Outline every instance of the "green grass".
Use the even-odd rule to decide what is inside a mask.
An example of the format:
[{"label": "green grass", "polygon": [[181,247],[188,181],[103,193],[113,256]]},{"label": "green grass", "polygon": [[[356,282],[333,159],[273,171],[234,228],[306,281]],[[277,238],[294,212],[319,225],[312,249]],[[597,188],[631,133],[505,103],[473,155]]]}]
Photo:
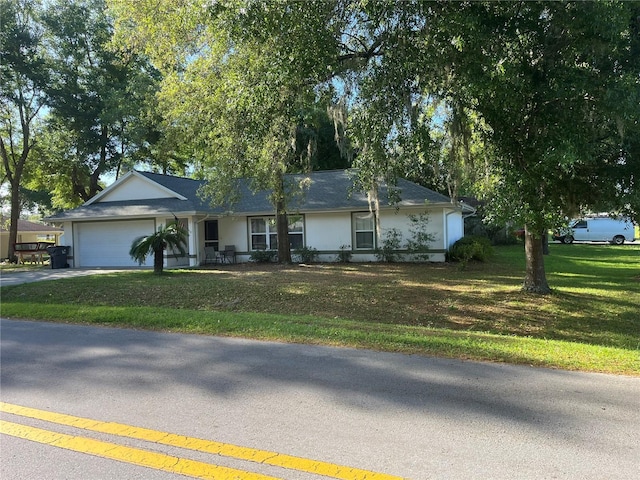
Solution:
[{"label": "green grass", "polygon": [[198,270],[172,270],[159,277],[148,271],[132,271],[2,288],[2,316],[161,330],[369,348],[390,351],[634,375],[640,376],[640,246],[579,245],[553,245],[546,261],[547,276],[554,293],[544,297],[522,293],[520,287],[524,273],[523,246],[500,247],[490,262],[468,264],[465,269],[449,264],[328,264],[307,266],[239,265]]}]

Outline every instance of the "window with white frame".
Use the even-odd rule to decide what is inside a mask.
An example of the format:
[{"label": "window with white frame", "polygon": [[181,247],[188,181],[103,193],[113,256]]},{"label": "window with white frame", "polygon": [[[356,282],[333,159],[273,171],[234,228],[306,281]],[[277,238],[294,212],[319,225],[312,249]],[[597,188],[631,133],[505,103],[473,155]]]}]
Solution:
[{"label": "window with white frame", "polygon": [[[249,219],[250,245],[252,250],[275,250],[278,248],[277,237],[277,225],[275,217],[254,217]],[[289,223],[289,242],[292,249],[302,248],[304,245],[304,218],[300,215],[291,215],[288,217]]]},{"label": "window with white frame", "polygon": [[375,249],[375,215],[371,212],[357,212],[352,214],[353,241],[354,249]]},{"label": "window with white frame", "polygon": [[289,240],[290,245],[292,250],[303,248],[304,246],[304,222],[302,216],[298,215],[299,216],[289,216],[288,220],[289,222],[288,230]]}]

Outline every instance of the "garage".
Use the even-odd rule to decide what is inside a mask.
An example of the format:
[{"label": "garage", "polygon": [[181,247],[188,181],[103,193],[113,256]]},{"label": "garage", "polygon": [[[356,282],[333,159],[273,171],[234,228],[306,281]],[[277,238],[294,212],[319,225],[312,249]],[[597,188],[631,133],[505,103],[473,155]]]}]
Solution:
[{"label": "garage", "polygon": [[[134,239],[143,235],[149,235],[155,231],[155,222],[150,218],[145,220],[112,221],[94,222],[74,222],[75,239],[74,243],[77,247],[73,253],[74,257],[74,263],[76,267],[130,267],[139,265],[128,254]],[[149,255],[145,266],[153,266],[153,257]]]}]

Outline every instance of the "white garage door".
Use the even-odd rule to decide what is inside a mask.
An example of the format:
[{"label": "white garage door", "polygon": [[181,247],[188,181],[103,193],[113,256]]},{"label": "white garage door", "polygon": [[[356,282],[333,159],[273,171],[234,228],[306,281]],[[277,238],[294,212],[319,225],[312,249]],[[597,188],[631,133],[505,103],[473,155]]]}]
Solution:
[{"label": "white garage door", "polygon": [[[116,267],[139,266],[130,256],[129,252],[132,243],[135,238],[153,233],[155,225],[154,220],[133,220],[131,221],[113,221],[78,223],[74,224],[77,230],[76,243],[74,250],[75,265],[81,267]],[[149,256],[145,265],[153,266],[153,256]]]}]

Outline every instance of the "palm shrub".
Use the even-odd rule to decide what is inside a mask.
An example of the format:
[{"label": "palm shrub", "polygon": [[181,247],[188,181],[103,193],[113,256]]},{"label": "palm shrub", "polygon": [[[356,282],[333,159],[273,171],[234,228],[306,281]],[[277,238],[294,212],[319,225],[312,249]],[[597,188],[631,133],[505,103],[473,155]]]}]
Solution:
[{"label": "palm shrub", "polygon": [[165,226],[160,225],[155,233],[148,235],[136,238],[133,242],[129,253],[131,257],[141,265],[144,263],[148,255],[153,254],[154,258],[154,273],[159,275],[163,273],[163,258],[165,249],[177,250],[182,255],[186,255],[186,243],[188,232],[184,226],[176,221]]}]

